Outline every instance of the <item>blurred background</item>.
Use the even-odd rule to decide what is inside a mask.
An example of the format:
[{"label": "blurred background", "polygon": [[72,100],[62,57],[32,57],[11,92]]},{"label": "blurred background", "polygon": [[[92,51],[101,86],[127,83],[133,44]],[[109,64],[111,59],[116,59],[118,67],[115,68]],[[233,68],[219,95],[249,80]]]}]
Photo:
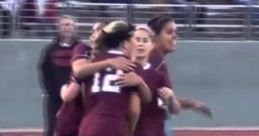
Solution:
[{"label": "blurred background", "polygon": [[79,28],[81,37],[86,38],[89,36],[92,23],[99,21],[123,19],[135,23],[146,23],[147,20],[157,14],[167,14],[175,18],[179,28],[178,31],[180,39],[211,39],[216,40],[220,39],[229,40],[237,39],[254,40],[258,39],[259,9],[258,0],[186,0],[91,0],[41,0],[1,0],[0,19],[0,36],[3,38],[32,38],[43,39],[50,38],[56,32],[55,23],[58,15],[68,14],[77,17],[80,26]]}]

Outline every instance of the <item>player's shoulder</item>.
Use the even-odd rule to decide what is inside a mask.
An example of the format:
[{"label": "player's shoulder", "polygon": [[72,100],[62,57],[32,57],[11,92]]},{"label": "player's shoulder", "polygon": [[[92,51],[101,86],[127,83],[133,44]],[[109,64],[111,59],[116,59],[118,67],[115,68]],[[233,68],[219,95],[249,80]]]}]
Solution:
[{"label": "player's shoulder", "polygon": [[147,63],[143,68],[145,72],[146,73],[148,74],[146,74],[149,78],[153,78],[158,79],[160,80],[160,79],[165,77],[165,74],[157,70],[153,67],[151,63]]},{"label": "player's shoulder", "polygon": [[91,58],[93,54],[92,52],[93,52],[91,47],[89,47],[91,46],[87,44],[82,42],[78,42],[75,46],[73,50],[73,57],[72,61],[73,61],[79,58],[85,58],[89,59]]},{"label": "player's shoulder", "polygon": [[158,49],[153,49],[150,54],[149,58],[149,62],[150,62],[153,68],[155,68],[159,66],[163,61],[163,57],[161,53],[158,51],[156,50]]},{"label": "player's shoulder", "polygon": [[75,45],[74,49],[75,47],[75,50],[87,50],[91,51],[92,49],[90,45],[83,42],[79,42]]},{"label": "player's shoulder", "polygon": [[145,71],[150,74],[147,75],[149,75],[156,78],[156,79],[160,79],[166,76],[165,75],[165,74],[152,68],[153,69],[149,69]]},{"label": "player's shoulder", "polygon": [[100,52],[95,53],[95,59],[93,60],[98,61],[107,59],[120,57],[124,57],[128,59],[130,59],[128,57],[123,54],[123,52],[115,50],[116,51],[111,50],[113,51],[108,50],[110,51]]}]

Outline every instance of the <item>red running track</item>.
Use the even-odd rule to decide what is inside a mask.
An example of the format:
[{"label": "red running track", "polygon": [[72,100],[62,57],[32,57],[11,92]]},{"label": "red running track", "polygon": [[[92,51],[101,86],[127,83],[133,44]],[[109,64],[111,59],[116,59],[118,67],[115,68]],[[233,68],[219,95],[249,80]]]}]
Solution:
[{"label": "red running track", "polygon": [[[259,128],[176,128],[174,131],[174,136],[259,136]],[[0,136],[42,136],[42,129],[0,129]]]}]

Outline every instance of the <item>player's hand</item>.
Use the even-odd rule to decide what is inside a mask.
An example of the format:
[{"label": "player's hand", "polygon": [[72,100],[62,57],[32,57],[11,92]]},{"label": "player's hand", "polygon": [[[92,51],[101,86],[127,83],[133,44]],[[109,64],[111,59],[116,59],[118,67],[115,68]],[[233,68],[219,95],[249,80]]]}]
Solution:
[{"label": "player's hand", "polygon": [[173,90],[169,88],[165,87],[161,87],[163,88],[159,88],[158,91],[158,95],[164,100],[168,100],[170,98],[175,97],[175,94]]},{"label": "player's hand", "polygon": [[110,67],[111,66],[113,68],[122,70],[127,71],[133,71],[133,68],[137,66],[131,61],[132,60],[127,59],[124,57],[117,57],[115,58],[109,59],[107,60]]},{"label": "player's hand", "polygon": [[116,82],[116,85],[118,85],[122,87],[129,86],[137,86],[141,84],[143,80],[142,79],[142,78],[135,73],[133,72],[129,72],[131,73],[126,73],[119,75],[119,76]]},{"label": "player's hand", "polygon": [[211,109],[206,105],[203,103],[196,101],[194,103],[194,109],[193,110],[197,112],[202,114],[203,115],[207,116],[209,118],[213,118],[213,114]]}]

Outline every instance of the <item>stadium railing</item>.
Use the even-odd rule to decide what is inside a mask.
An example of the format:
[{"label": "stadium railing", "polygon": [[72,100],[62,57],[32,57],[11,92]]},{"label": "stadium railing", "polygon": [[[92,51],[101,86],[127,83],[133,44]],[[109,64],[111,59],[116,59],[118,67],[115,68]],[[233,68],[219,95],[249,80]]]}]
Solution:
[{"label": "stadium railing", "polygon": [[[38,10],[31,8],[32,9],[25,8],[26,6],[20,6],[15,10],[15,14],[13,13],[8,16],[3,16],[3,8],[1,8],[0,13],[0,36],[4,38],[31,38],[44,39],[52,37],[57,32],[56,25],[53,20],[57,19],[57,15],[67,14],[75,16],[78,20],[79,30],[79,35],[85,39],[89,37],[92,24],[99,21],[118,20],[122,19],[136,24],[144,24],[152,17],[159,14],[166,14],[172,16],[175,20],[178,26],[178,31],[179,39],[188,40],[221,40],[219,39],[228,40],[259,40],[259,5],[204,5],[190,4],[186,5],[154,4],[156,5],[148,4],[120,4],[102,3],[104,4],[96,3],[88,3],[73,1],[68,1],[61,3],[48,3],[48,5],[52,5],[52,8],[47,10],[56,14],[51,16],[42,16],[38,15]],[[10,32],[10,36],[5,37],[4,33],[8,31]],[[9,3],[10,7],[16,8],[15,4]],[[32,3],[27,3],[27,8],[28,7],[32,7]],[[5,21],[7,17],[10,21]],[[4,2],[0,2],[1,6]]]}]

